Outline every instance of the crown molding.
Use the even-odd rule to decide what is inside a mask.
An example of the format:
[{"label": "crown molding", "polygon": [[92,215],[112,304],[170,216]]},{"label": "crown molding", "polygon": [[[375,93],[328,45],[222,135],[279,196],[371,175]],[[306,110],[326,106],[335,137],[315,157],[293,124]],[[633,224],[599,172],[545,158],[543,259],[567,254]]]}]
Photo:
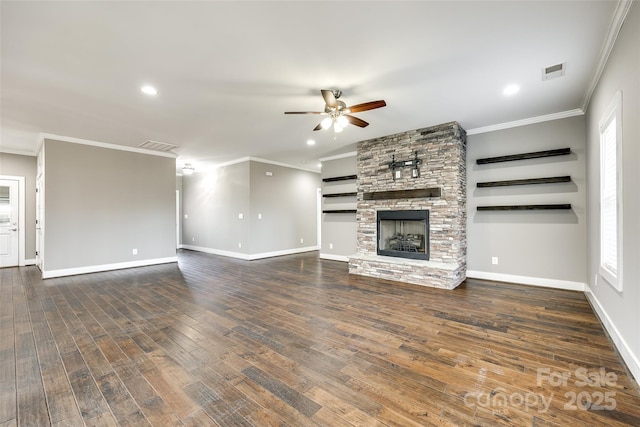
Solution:
[{"label": "crown molding", "polygon": [[357,155],[357,151],[351,151],[353,152],[349,152],[332,156],[320,158],[319,161],[321,162],[334,160],[351,157],[356,157]]},{"label": "crown molding", "polygon": [[509,122],[471,129],[466,131],[467,136],[500,130],[512,128],[549,121],[566,118],[577,116],[584,115],[584,111],[581,109],[576,109],[540,116]]},{"label": "crown molding", "polygon": [[39,151],[44,142],[45,139],[47,139],[84,145],[115,150],[124,151],[170,158],[177,158],[178,154],[171,152],[161,152],[135,147],[126,146],[95,141],[78,138],[45,133],[40,133],[38,138],[37,151]]},{"label": "crown molding", "polygon": [[0,153],[9,154],[28,156],[34,157],[37,156],[37,152],[29,150],[12,149],[8,148],[0,148]]},{"label": "crown molding", "polygon": [[592,96],[603,73],[620,31],[631,7],[633,3],[633,0],[619,0],[607,34],[607,35],[601,48],[598,62],[592,79],[585,94],[585,98],[581,109],[586,112]]},{"label": "crown molding", "polygon": [[223,167],[245,162],[252,161],[284,167],[301,170],[318,174],[321,173],[317,170],[312,169],[280,162],[270,160],[257,157],[250,156],[246,156],[240,158],[220,163],[213,165],[214,169],[215,168]]},{"label": "crown molding", "polygon": [[310,168],[303,167],[289,164],[270,160],[256,157],[249,156],[249,160],[258,162],[263,163],[295,169],[301,170],[314,173],[320,174],[321,173],[317,170]]}]

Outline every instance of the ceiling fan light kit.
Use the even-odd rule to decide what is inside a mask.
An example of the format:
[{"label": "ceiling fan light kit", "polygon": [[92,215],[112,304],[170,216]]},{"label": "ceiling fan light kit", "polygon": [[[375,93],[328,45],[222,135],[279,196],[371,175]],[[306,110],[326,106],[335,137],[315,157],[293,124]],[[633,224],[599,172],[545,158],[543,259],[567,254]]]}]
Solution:
[{"label": "ceiling fan light kit", "polygon": [[339,90],[320,90],[325,102],[324,112],[315,112],[311,111],[301,112],[285,112],[285,114],[313,114],[328,115],[312,130],[317,131],[321,129],[328,129],[333,125],[334,133],[340,133],[350,124],[363,128],[369,125],[369,123],[350,114],[384,107],[387,103],[383,100],[373,101],[356,105],[349,107],[342,101],[338,99],[343,93]]},{"label": "ceiling fan light kit", "polygon": [[195,168],[190,164],[192,163],[185,163],[182,169],[183,174],[186,175],[191,175],[195,172]]}]

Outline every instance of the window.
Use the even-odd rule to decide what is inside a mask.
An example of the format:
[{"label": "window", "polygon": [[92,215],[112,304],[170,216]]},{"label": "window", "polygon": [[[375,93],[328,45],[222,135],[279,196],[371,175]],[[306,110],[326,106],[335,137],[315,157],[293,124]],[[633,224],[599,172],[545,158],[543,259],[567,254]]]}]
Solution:
[{"label": "window", "polygon": [[600,216],[600,275],[609,283],[615,287],[618,291],[622,291],[622,198],[621,159],[622,119],[621,115],[622,101],[621,92],[617,92],[601,120],[599,129],[600,133],[600,205],[601,209]]}]

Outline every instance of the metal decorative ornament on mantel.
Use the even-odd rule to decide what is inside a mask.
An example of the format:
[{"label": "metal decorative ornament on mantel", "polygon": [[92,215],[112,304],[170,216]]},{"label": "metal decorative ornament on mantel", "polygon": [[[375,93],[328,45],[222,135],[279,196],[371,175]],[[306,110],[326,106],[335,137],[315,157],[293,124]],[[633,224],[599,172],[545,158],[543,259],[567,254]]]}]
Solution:
[{"label": "metal decorative ornament on mantel", "polygon": [[396,161],[394,154],[392,157],[392,161],[387,164],[392,171],[392,176],[394,180],[401,178],[401,172],[399,169],[408,167],[412,167],[411,178],[418,178],[420,175],[419,166],[422,162],[422,160],[418,158],[418,154],[417,149],[414,153],[414,159]]}]

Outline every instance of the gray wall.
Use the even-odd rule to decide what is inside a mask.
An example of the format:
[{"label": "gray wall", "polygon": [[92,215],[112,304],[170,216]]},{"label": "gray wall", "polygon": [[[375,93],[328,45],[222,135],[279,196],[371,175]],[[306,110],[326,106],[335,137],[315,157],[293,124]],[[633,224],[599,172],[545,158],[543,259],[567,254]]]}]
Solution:
[{"label": "gray wall", "polygon": [[[175,257],[175,159],[150,155],[50,140],[45,140],[45,250],[44,271],[97,266],[114,263],[131,262]],[[137,255],[132,254],[133,247],[139,251]]]},{"label": "gray wall", "polygon": [[25,258],[27,261],[35,259],[35,252],[36,248],[35,237],[35,199],[37,158],[34,156],[29,156],[0,153],[0,175],[19,176],[25,177],[25,225]]},{"label": "gray wall", "polygon": [[[617,332],[610,330],[614,340],[625,340],[628,351],[632,353],[636,361],[633,367],[629,357],[624,357],[639,381],[640,367],[638,363],[640,357],[640,265],[640,96],[640,2],[635,2],[626,19],[600,80],[592,97],[586,114],[587,134],[588,206],[588,284],[591,292]],[[599,184],[599,121],[617,90],[622,91],[622,137],[623,233],[623,292],[618,292],[601,278],[596,282],[599,263],[600,231]]]},{"label": "gray wall", "polygon": [[[249,211],[249,161],[218,168],[210,171],[199,171],[192,175],[183,177],[183,238],[182,243],[186,245],[245,254],[249,254],[249,229],[248,225]],[[238,218],[238,214],[243,214],[243,219]]]},{"label": "gray wall", "polygon": [[[295,248],[314,247],[318,245],[317,238],[317,190],[320,186],[320,174],[261,162],[250,161],[250,215],[249,220],[251,241],[250,246],[250,253],[255,254],[286,250]],[[266,172],[271,172],[272,176],[267,176]],[[260,213],[263,219],[257,219]]]},{"label": "gray wall", "polygon": [[[356,254],[357,244],[357,227],[356,214],[322,214],[322,223],[321,257],[326,257],[347,260],[346,257]],[[353,175],[357,174],[357,159],[355,155],[350,157],[324,161],[322,163],[322,178],[329,178],[338,176]],[[323,194],[350,192],[357,191],[355,179],[354,181],[342,181],[323,183],[322,188]],[[343,198],[323,198],[323,209],[356,209],[356,196]]]},{"label": "gray wall", "polygon": [[[183,209],[188,218],[183,218],[183,245],[210,250],[230,252],[246,256],[265,254],[281,251],[288,251],[317,246],[317,221],[316,190],[320,185],[319,174],[271,164],[248,160],[243,162],[207,171],[199,171],[193,175],[183,177]],[[272,172],[268,177],[265,172]],[[244,217],[239,219],[239,213]]]},{"label": "gray wall", "polygon": [[[570,118],[467,136],[467,206],[468,270],[488,273],[586,283],[586,208],[584,115]],[[476,165],[477,158],[482,158],[554,149],[571,147],[571,155],[482,165]],[[561,176],[571,175],[571,183],[564,183],[488,188],[476,188],[478,182]],[[493,211],[477,212],[477,206],[490,205],[553,204],[570,202],[572,210],[542,211]],[[498,265],[492,265],[492,257],[498,257]]]}]

